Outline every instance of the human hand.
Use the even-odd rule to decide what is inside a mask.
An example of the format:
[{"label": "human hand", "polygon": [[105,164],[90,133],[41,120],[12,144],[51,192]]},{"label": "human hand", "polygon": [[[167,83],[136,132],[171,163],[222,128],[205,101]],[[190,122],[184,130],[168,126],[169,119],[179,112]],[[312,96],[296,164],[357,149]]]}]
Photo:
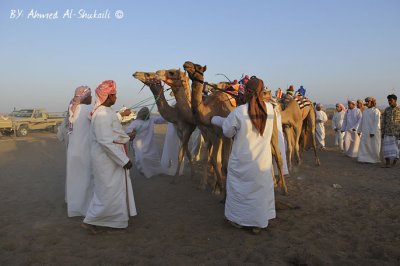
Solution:
[{"label": "human hand", "polygon": [[129,160],[127,164],[123,166],[123,168],[128,170],[132,168],[133,165],[131,161]]},{"label": "human hand", "polygon": [[136,137],[136,132],[134,129],[132,132],[127,135],[131,138],[129,139],[132,140]]}]

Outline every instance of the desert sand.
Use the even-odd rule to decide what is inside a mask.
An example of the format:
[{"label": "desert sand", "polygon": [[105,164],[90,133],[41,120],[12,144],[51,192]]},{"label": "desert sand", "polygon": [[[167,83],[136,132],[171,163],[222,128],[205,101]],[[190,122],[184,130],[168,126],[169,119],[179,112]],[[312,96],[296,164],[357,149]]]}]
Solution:
[{"label": "desert sand", "polygon": [[[378,165],[360,164],[354,159],[347,158],[333,146],[332,131],[327,123],[327,150],[319,152],[322,165],[318,167],[314,166],[311,152],[304,153],[304,163],[295,169],[287,179],[289,191],[288,197],[276,192],[276,199],[300,207],[293,210],[278,210],[276,219],[270,221],[270,226],[258,235],[253,235],[250,230],[232,228],[224,219],[224,206],[220,203],[221,197],[212,195],[209,188],[204,191],[197,190],[200,169],[198,164],[196,178],[190,178],[189,166],[178,184],[170,184],[173,177],[162,175],[146,179],[134,169],[131,173],[138,215],[130,220],[129,228],[122,232],[111,232],[92,235],[80,227],[82,218],[67,218],[64,200],[65,167],[66,153],[65,146],[57,140],[54,134],[46,132],[33,133],[24,138],[0,137],[0,214],[0,265],[400,265],[400,166],[384,170]],[[158,143],[161,151],[166,126],[158,126],[156,130]],[[334,188],[333,184],[338,184],[343,188]]]}]

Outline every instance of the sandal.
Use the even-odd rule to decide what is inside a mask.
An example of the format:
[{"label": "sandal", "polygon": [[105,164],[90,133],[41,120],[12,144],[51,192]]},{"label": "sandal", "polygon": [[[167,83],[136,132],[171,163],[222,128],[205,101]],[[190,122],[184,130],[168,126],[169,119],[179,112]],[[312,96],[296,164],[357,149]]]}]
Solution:
[{"label": "sandal", "polygon": [[228,222],[234,227],[238,229],[242,229],[244,227],[234,222],[230,221]]},{"label": "sandal", "polygon": [[80,226],[80,227],[85,229],[89,231],[90,233],[94,235],[98,233],[99,232],[96,226],[90,224],[82,223]]},{"label": "sandal", "polygon": [[257,227],[253,227],[252,230],[253,234],[257,235],[261,232],[262,228]]}]

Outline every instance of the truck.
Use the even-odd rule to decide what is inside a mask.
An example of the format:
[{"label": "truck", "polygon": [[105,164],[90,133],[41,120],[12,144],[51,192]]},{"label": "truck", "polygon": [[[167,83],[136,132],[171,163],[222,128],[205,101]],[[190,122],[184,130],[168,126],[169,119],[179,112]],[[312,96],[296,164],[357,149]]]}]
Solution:
[{"label": "truck", "polygon": [[13,111],[8,117],[0,116],[0,133],[4,135],[13,133],[17,136],[26,136],[30,131],[35,130],[48,130],[56,133],[59,125],[62,123],[66,116],[65,112],[63,113],[49,113],[46,109],[42,108],[34,108],[30,109],[22,109],[17,111]]}]

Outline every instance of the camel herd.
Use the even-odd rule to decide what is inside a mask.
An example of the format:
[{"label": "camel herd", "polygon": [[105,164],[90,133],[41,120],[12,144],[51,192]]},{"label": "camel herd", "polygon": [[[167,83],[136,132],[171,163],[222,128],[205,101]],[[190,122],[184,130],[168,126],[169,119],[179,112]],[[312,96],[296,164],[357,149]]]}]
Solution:
[{"label": "camel herd", "polygon": [[[211,117],[216,116],[227,117],[231,111],[235,108],[231,103],[229,95],[221,90],[214,90],[211,95],[203,96],[203,87],[209,84],[204,81],[204,74],[206,67],[186,61],[183,66],[185,72],[178,69],[161,70],[154,72],[134,72],[133,77],[139,80],[149,87],[153,95],[160,114],[165,120],[176,125],[178,136],[181,142],[178,157],[178,165],[173,182],[177,180],[185,153],[189,161],[192,177],[194,173],[194,167],[188,145],[191,134],[198,126],[205,141],[206,149],[202,149],[201,158],[202,174],[198,188],[205,189],[208,183],[208,171],[210,167],[214,173],[212,185],[214,194],[224,193],[228,162],[233,140],[224,136],[221,128],[211,124]],[[312,105],[301,110],[296,101],[291,100],[283,110],[279,103],[275,111],[280,112],[288,146],[287,158],[289,169],[291,169],[291,162],[294,152],[297,164],[301,164],[300,147],[301,140],[305,143],[311,143],[314,149],[315,163],[319,166],[319,161],[316,151],[315,128],[315,113]],[[282,172],[282,159],[278,144],[278,128],[275,120],[271,144],[272,155],[276,159],[278,171],[276,184],[286,195],[288,192],[284,176]],[[171,87],[177,104],[173,107],[169,105],[164,95],[164,90],[161,81]],[[220,85],[210,85],[216,88]]]}]

